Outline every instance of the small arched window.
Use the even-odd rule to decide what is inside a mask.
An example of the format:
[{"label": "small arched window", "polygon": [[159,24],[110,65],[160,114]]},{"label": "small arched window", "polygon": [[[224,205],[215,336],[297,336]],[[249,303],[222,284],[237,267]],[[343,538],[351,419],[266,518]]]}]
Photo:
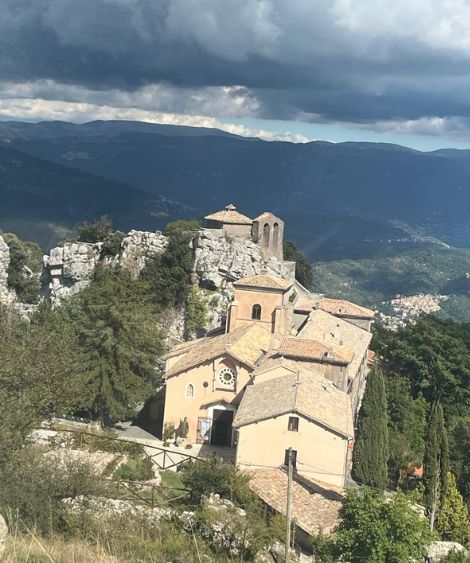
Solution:
[{"label": "small arched window", "polygon": [[264,226],[263,233],[264,243],[265,247],[269,247],[270,243],[270,226],[267,222]]},{"label": "small arched window", "polygon": [[261,307],[259,304],[255,304],[252,308],[252,319],[255,320],[260,320],[261,318]]},{"label": "small arched window", "polygon": [[279,240],[279,225],[278,223],[274,223],[273,228],[273,246],[276,247],[278,246]]},{"label": "small arched window", "polygon": [[194,398],[195,394],[195,389],[193,384],[192,383],[188,383],[185,390],[185,397],[188,398]]}]

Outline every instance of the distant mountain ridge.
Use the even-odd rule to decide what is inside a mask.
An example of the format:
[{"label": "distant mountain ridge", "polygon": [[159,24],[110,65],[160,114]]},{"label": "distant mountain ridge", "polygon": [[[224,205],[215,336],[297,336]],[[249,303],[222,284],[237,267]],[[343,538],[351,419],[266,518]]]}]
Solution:
[{"label": "distant mountain ridge", "polygon": [[27,123],[0,122],[0,143],[51,162],[127,185],[134,189],[178,201],[194,210],[194,216],[200,216],[233,201],[246,214],[253,216],[268,208],[285,218],[288,237],[297,241],[308,253],[312,260],[362,258],[413,249],[434,238],[455,246],[470,247],[470,152],[447,149],[425,153],[396,145],[365,143],[340,143],[316,142],[301,144],[263,141],[259,139],[239,137],[219,130],[121,121],[97,122],[80,125],[58,122]]},{"label": "distant mountain ridge", "polygon": [[13,149],[0,146],[0,230],[17,232],[22,238],[36,240],[45,250],[69,233],[79,222],[106,214],[112,218],[116,227],[125,230],[136,228],[151,230],[162,227],[168,220],[194,214],[193,210],[169,199],[133,188],[123,183],[47,161]]}]

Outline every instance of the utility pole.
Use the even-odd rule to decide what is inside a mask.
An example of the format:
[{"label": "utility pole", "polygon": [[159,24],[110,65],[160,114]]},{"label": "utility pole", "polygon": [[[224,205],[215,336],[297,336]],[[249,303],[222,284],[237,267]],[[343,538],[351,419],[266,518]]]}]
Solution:
[{"label": "utility pole", "polygon": [[293,471],[292,448],[288,448],[288,480],[287,495],[286,518],[286,526],[285,549],[285,562],[289,563],[290,559],[291,528],[291,513],[292,487]]}]

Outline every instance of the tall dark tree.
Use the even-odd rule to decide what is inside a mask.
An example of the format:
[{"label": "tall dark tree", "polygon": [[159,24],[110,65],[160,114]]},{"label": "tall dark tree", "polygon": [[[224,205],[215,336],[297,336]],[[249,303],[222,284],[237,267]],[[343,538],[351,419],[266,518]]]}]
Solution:
[{"label": "tall dark tree", "polygon": [[448,440],[444,422],[443,410],[441,405],[437,402],[432,407],[429,423],[429,428],[424,459],[424,502],[429,512],[430,524],[432,530],[434,528],[435,518],[445,496],[447,487],[447,479],[449,464],[449,459]]},{"label": "tall dark tree", "polygon": [[305,287],[309,290],[312,286],[313,280],[312,268],[308,259],[296,246],[292,241],[285,241],[283,250],[284,252],[284,259],[288,261],[292,261],[296,262],[296,271],[295,275],[297,280]]},{"label": "tall dark tree", "polygon": [[193,221],[176,221],[167,225],[165,233],[168,237],[168,245],[165,252],[154,256],[148,259],[140,277],[147,283],[156,303],[165,306],[180,306],[185,303],[191,288],[191,276],[193,261],[193,252],[191,246],[191,241],[194,236],[194,230],[199,223]]},{"label": "tall dark tree", "polygon": [[133,280],[127,272],[119,268],[99,267],[95,274],[95,280],[91,285],[71,300],[68,306],[68,313],[71,321],[78,331],[80,343],[87,356],[88,384],[88,397],[84,398],[93,416],[98,416],[105,425],[117,420],[133,415],[138,404],[150,395],[158,382],[158,375],[156,371],[156,360],[163,350],[162,338],[155,309],[149,301],[140,280]]},{"label": "tall dark tree", "polygon": [[359,419],[353,456],[352,476],[359,483],[383,490],[385,489],[387,481],[388,444],[387,405],[386,392],[382,372],[376,367],[369,373],[367,384],[359,414]]}]

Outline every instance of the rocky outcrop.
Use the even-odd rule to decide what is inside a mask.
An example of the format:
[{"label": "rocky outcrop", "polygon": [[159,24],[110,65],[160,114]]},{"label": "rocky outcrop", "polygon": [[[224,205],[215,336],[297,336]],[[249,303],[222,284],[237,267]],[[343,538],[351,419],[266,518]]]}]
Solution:
[{"label": "rocky outcrop", "polygon": [[460,543],[448,541],[434,541],[430,546],[428,550],[428,556],[433,558],[433,561],[438,562],[452,552],[456,552],[458,553],[462,552],[468,555],[468,550],[462,545]]},{"label": "rocky outcrop", "polygon": [[5,552],[6,544],[8,533],[8,528],[6,523],[2,515],[0,515],[0,562],[3,558],[4,552]]},{"label": "rocky outcrop", "polygon": [[50,281],[49,286],[49,296],[52,303],[57,305],[63,299],[80,291],[89,285],[95,267],[100,257],[101,243],[66,243],[60,247],[53,248],[48,256],[44,256],[44,265],[48,272]]},{"label": "rocky outcrop", "polygon": [[0,234],[0,304],[6,305],[10,305],[15,301],[16,297],[15,292],[8,287],[8,270],[10,262],[10,253],[9,248],[2,236]]},{"label": "rocky outcrop", "polygon": [[167,245],[167,238],[160,233],[138,231],[132,230],[124,237],[119,254],[114,257],[104,257],[103,243],[66,243],[62,246],[51,249],[50,254],[44,257],[44,263],[50,281],[47,294],[53,305],[58,304],[63,299],[80,291],[89,285],[96,265],[102,259],[108,263],[119,264],[128,271],[134,278],[138,277],[148,257],[163,252]]},{"label": "rocky outcrop", "polygon": [[202,294],[208,302],[208,324],[206,328],[210,331],[223,326],[228,305],[233,298],[233,282],[243,277],[260,274],[262,271],[289,279],[293,279],[294,271],[290,263],[284,263],[273,257],[265,260],[261,247],[252,241],[236,237],[227,237],[223,233],[212,230],[202,230],[194,241],[194,260],[193,281],[203,290]]},{"label": "rocky outcrop", "polygon": [[118,260],[121,266],[128,271],[134,278],[138,277],[144,266],[147,258],[153,255],[163,253],[168,243],[167,238],[159,232],[156,233],[150,232],[131,230],[123,240],[121,247],[121,252]]}]

